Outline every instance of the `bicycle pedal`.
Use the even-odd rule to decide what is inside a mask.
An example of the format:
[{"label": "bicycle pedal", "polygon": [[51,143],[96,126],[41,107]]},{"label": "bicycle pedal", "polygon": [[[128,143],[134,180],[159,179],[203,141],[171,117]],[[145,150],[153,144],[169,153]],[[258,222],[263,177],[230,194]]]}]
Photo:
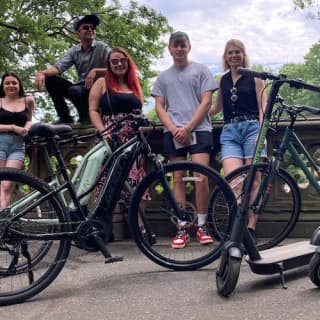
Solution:
[{"label": "bicycle pedal", "polygon": [[119,262],[124,260],[124,257],[122,256],[112,256],[110,257],[109,257],[105,259],[105,263],[110,263]]}]

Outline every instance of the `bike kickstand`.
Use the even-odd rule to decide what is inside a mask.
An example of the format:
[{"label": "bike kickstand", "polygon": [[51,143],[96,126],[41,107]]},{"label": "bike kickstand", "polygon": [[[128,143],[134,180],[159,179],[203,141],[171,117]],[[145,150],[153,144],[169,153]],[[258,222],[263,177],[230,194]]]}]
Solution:
[{"label": "bike kickstand", "polygon": [[112,256],[106,247],[100,236],[99,237],[98,232],[93,232],[92,235],[94,238],[99,247],[100,250],[105,258],[105,263],[111,263],[116,262],[123,261],[123,256]]},{"label": "bike kickstand", "polygon": [[281,282],[283,289],[288,289],[288,287],[285,282],[285,279],[283,269],[283,263],[279,263],[276,265],[278,265],[280,277],[281,277]]}]

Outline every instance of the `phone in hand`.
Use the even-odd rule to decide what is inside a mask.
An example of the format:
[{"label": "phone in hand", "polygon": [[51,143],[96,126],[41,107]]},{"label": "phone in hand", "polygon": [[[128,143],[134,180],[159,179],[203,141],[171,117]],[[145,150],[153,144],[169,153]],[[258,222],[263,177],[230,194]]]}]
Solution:
[{"label": "phone in hand", "polygon": [[[192,132],[190,136],[190,142],[188,146],[193,145],[195,145],[197,142],[196,132]],[[183,145],[179,143],[174,139],[173,140],[173,144],[174,142],[175,149],[180,149],[186,147],[186,145]]]}]

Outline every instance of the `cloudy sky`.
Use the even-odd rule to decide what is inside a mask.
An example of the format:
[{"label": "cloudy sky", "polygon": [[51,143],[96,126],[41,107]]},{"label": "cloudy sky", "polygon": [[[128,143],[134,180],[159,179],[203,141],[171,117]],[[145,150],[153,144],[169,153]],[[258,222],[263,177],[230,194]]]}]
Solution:
[{"label": "cloudy sky", "polygon": [[[138,0],[139,3],[146,4],[164,15],[175,30],[181,30],[188,33],[191,41],[192,47],[190,58],[201,63],[220,62],[225,42],[231,38],[241,39],[247,47],[247,52],[252,63],[278,63],[303,62],[303,57],[314,43],[320,40],[320,20],[307,19],[307,11],[294,10],[293,0]],[[171,63],[171,59],[166,51],[165,57],[158,62],[159,70],[168,67]]]}]

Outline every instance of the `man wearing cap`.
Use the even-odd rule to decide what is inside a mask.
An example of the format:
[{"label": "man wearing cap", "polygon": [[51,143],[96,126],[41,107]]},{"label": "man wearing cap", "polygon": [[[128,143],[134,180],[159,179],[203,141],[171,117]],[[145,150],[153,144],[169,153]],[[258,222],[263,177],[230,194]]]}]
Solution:
[{"label": "man wearing cap", "polygon": [[[76,34],[80,41],[80,43],[68,49],[61,59],[60,59],[52,66],[44,70],[37,72],[35,80],[35,86],[39,91],[45,85],[48,92],[52,99],[59,118],[58,123],[72,123],[73,119],[70,115],[65,99],[70,100],[77,109],[80,124],[89,124],[88,105],[88,101],[89,91],[92,85],[97,78],[105,75],[107,55],[110,49],[105,43],[95,40],[96,35],[95,28],[99,25],[100,21],[96,15],[91,15],[79,16],[74,23],[74,27]],[[64,72],[74,65],[78,75],[78,82],[74,84],[60,76]]]},{"label": "man wearing cap", "polygon": [[[165,71],[161,72],[157,78],[152,90],[152,96],[155,97],[155,109],[159,118],[164,125],[163,154],[168,157],[169,161],[184,160],[189,152],[192,160],[193,161],[209,167],[210,153],[212,145],[212,127],[211,120],[208,114],[212,101],[212,93],[218,88],[209,69],[203,65],[189,60],[188,55],[191,49],[190,41],[188,35],[184,32],[178,31],[171,34],[168,48],[173,60],[173,65]],[[196,192],[197,196],[197,221],[196,230],[197,240],[202,244],[212,243],[213,239],[208,232],[206,224],[208,195],[208,185],[206,181],[198,183]],[[177,229],[177,233],[171,244],[172,248],[184,248],[189,240],[188,227],[186,221],[178,221]],[[185,195],[178,183],[175,183],[175,194],[180,205],[184,207],[185,199]],[[174,176],[174,182],[178,181],[182,177]]]}]

